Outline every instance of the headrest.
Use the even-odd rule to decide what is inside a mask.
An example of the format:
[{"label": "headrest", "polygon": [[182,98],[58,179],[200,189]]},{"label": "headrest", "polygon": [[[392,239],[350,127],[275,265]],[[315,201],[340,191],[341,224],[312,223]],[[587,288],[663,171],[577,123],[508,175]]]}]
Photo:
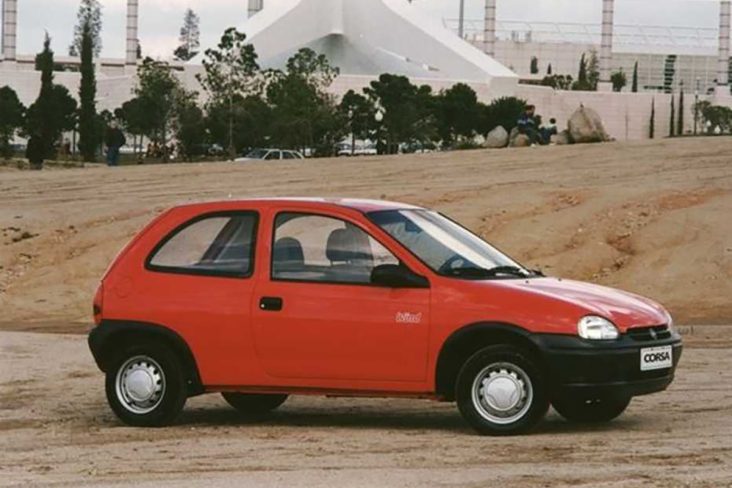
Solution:
[{"label": "headrest", "polygon": [[345,262],[352,263],[356,261],[368,261],[372,260],[368,238],[365,234],[355,229],[348,228],[344,229],[337,229],[331,232],[327,242],[326,257],[332,262]]},{"label": "headrest", "polygon": [[304,264],[304,253],[302,245],[297,239],[290,237],[284,237],[277,240],[274,245],[273,254],[273,262],[281,264]]}]

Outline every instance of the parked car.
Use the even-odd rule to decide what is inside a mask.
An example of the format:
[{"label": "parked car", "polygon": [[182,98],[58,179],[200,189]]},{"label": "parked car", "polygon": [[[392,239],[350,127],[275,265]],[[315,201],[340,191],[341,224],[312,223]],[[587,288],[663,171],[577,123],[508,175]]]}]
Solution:
[{"label": "parked car", "polygon": [[378,153],[376,145],[372,143],[368,144],[357,144],[353,151],[350,144],[340,144],[336,146],[337,152],[338,157],[362,156],[377,155]]},{"label": "parked car", "polygon": [[220,392],[230,405],[248,415],[260,415],[281,406],[290,394],[429,398],[456,403],[465,420],[481,434],[513,434],[527,431],[543,418],[550,404],[569,421],[608,421],[622,414],[634,396],[663,391],[672,382],[683,346],[669,314],[661,305],[637,295],[592,284],[550,277],[526,268],[463,227],[437,212],[409,205],[377,201],[340,199],[260,199],[184,205],[167,211],[154,220],[127,245],[103,277],[93,302],[95,325],[88,338],[92,354],[106,377],[106,395],[111,408],[123,422],[136,426],[158,426],[174,422],[189,396]]},{"label": "parked car", "polygon": [[255,160],[301,160],[305,157],[299,152],[290,150],[270,149],[255,149],[243,157],[235,159],[235,162],[243,162]]}]

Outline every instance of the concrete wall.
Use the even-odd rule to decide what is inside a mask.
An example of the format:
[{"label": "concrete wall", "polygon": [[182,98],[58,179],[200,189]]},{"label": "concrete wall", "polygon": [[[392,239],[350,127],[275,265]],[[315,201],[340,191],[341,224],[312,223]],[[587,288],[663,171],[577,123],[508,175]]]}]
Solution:
[{"label": "concrete wall", "polygon": [[[671,114],[670,104],[672,95],[656,93],[627,93],[564,91],[530,85],[520,85],[516,95],[537,106],[537,112],[546,121],[553,117],[557,119],[557,123],[560,128],[566,128],[568,119],[581,104],[598,112],[610,136],[618,140],[634,140],[647,139],[649,135],[652,102],[655,100],[655,138],[668,137]],[[693,94],[685,94],[684,105],[684,133],[693,133],[694,115],[693,111],[694,99]],[[700,100],[706,99],[718,104],[732,106],[732,100],[728,98],[723,100],[714,100],[710,97],[700,96]],[[679,96],[675,94],[675,119],[678,120]],[[701,124],[697,130],[702,131]]]}]

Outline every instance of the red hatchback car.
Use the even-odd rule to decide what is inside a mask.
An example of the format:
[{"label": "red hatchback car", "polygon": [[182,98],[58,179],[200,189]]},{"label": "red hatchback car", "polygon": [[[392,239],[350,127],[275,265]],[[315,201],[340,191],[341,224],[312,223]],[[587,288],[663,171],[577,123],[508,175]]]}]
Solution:
[{"label": "red hatchback car", "polygon": [[125,424],[155,427],[173,422],[190,396],[220,391],[228,403],[245,414],[259,415],[277,408],[292,394],[429,398],[456,402],[466,421],[482,434],[509,434],[527,431],[544,417],[550,404],[570,421],[609,421],[624,412],[632,397],[664,390],[671,383],[683,348],[668,312],[655,302],[629,293],[585,283],[548,277],[526,268],[448,218],[436,212],[404,204],[348,199],[261,199],[186,205],[169,210],[154,220],[127,245],[105,275],[94,300],[95,326],[88,339],[99,368],[106,373],[106,394],[111,408]]}]

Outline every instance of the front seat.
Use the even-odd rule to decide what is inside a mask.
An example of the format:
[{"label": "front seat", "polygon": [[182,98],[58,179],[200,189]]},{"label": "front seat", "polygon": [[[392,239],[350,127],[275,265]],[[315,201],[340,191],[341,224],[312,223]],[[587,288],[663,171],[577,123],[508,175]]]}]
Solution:
[{"label": "front seat", "polygon": [[305,266],[304,257],[304,253],[302,245],[297,239],[290,237],[283,237],[276,241],[273,248],[273,274],[275,277],[286,278],[288,274],[302,272]]},{"label": "front seat", "polygon": [[358,229],[348,227],[332,231],[328,239],[326,249],[326,257],[332,264],[329,272],[332,281],[340,281],[366,283],[370,281],[370,274],[373,267],[373,257],[367,235]]}]

